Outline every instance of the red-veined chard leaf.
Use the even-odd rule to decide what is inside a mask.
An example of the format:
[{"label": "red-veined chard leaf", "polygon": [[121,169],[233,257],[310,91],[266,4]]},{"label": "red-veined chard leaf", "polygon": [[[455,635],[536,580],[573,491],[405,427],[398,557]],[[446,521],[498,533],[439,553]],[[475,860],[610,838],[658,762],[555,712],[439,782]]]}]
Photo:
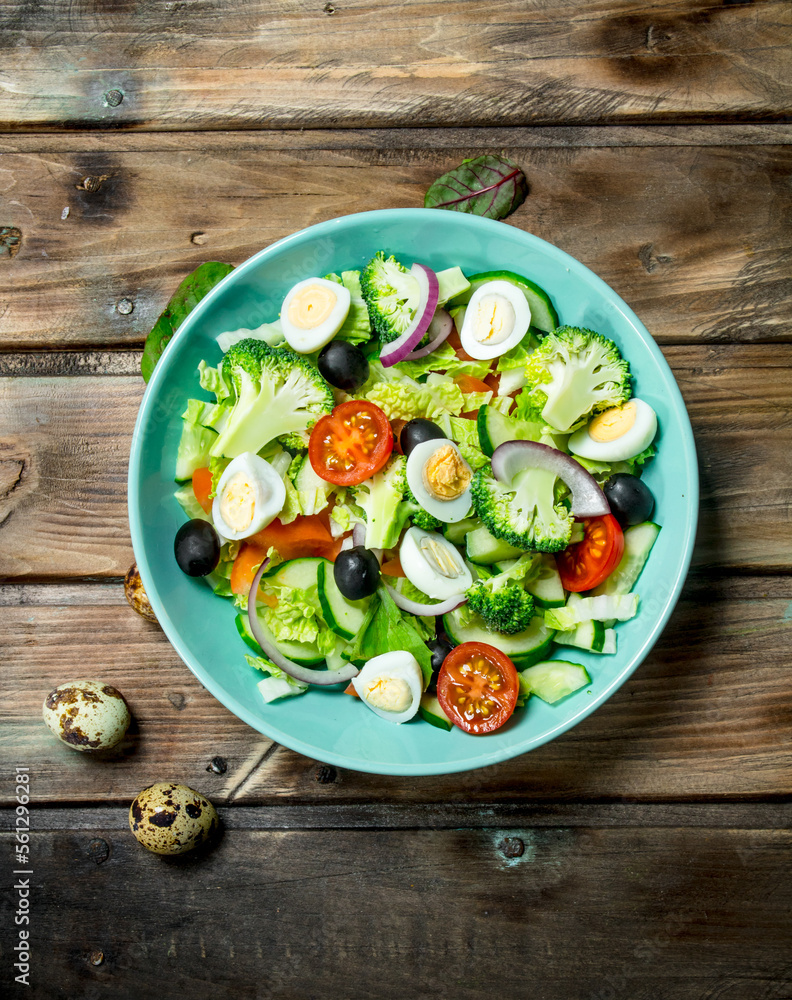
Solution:
[{"label": "red-veined chard leaf", "polygon": [[153,327],[146,340],[141,361],[141,374],[147,383],[160,357],[178,328],[187,316],[203,297],[223,278],[233,270],[233,265],[217,262],[207,262],[202,264],[184,279]]},{"label": "red-veined chard leaf", "polygon": [[438,178],[430,187],[425,197],[425,207],[459,211],[495,219],[505,218],[524,201],[528,193],[527,179],[519,166],[503,154],[485,154],[462,162],[459,166]]}]

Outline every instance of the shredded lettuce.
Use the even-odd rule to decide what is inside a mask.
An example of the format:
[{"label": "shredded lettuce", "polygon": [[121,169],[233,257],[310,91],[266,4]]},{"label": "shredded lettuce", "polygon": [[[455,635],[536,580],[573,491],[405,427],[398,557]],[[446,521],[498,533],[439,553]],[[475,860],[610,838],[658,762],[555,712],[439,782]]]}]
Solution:
[{"label": "shredded lettuce", "polygon": [[433,420],[445,413],[457,416],[464,410],[464,397],[458,386],[450,379],[437,375],[430,375],[425,383],[420,383],[404,378],[375,384],[366,394],[366,398],[373,402],[383,410],[390,420],[400,419],[407,420],[417,417],[422,417]]},{"label": "shredded lettuce", "polygon": [[431,655],[425,643],[420,621],[399,609],[385,589],[381,587],[372,598],[366,617],[355,638],[343,652],[344,657],[354,663],[361,665],[378,655],[395,650],[403,650],[412,654],[420,665],[424,678],[424,687],[432,677]]},{"label": "shredded lettuce", "polygon": [[315,586],[307,590],[270,586],[265,591],[273,594],[278,600],[277,606],[273,608],[265,604],[259,609],[259,613],[274,639],[281,641],[316,643],[319,635],[327,630],[321,617],[317,592]]},{"label": "shredded lettuce", "polygon": [[490,362],[486,361],[466,360],[459,359],[451,346],[446,341],[425,358],[403,361],[392,367],[402,375],[416,380],[421,376],[440,371],[453,378],[466,375],[481,379],[485,378],[490,370]]},{"label": "shredded lettuce", "polygon": [[367,307],[362,295],[359,271],[343,271],[340,276],[334,273],[325,275],[326,280],[331,280],[343,285],[350,293],[350,308],[347,316],[342,326],[335,336],[335,339],[343,340],[353,344],[361,344],[371,339],[371,329]]},{"label": "shredded lettuce", "polygon": [[202,389],[215,394],[218,404],[234,396],[233,389],[225,380],[222,373],[221,367],[215,368],[209,366],[202,360],[198,366],[200,385]]}]

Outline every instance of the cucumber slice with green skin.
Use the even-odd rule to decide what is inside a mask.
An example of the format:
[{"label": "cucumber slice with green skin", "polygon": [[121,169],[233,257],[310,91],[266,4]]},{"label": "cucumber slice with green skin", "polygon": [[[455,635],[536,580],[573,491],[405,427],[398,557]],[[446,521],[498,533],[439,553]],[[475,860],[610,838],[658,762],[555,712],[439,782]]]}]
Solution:
[{"label": "cucumber slice with green skin", "polygon": [[450,732],[453,724],[442,709],[436,696],[428,693],[424,693],[421,698],[419,708],[419,715],[425,721],[436,727]]},{"label": "cucumber slice with green skin", "polygon": [[544,553],[542,557],[538,575],[526,583],[526,590],[533,596],[538,607],[546,609],[565,606],[565,593],[556,564],[554,557],[550,554]]},{"label": "cucumber slice with green skin", "polygon": [[468,642],[480,642],[496,647],[504,653],[520,668],[524,668],[546,658],[552,646],[554,632],[546,626],[541,616],[534,617],[529,628],[517,634],[509,635],[491,632],[476,618],[468,625],[462,626],[459,621],[459,611],[455,610],[443,616],[443,626],[451,642],[456,645]]},{"label": "cucumber slice with green skin", "polygon": [[602,652],[605,642],[605,625],[601,622],[590,620],[579,625],[575,629],[567,631],[559,631],[555,633],[555,642],[560,645],[566,645],[589,650],[593,652]]},{"label": "cucumber slice with green skin", "polygon": [[493,536],[484,525],[468,532],[465,540],[467,557],[471,562],[486,565],[509,559],[516,558],[524,554],[523,550],[515,548],[506,542]]},{"label": "cucumber slice with green skin", "polygon": [[454,544],[464,544],[467,536],[470,532],[482,526],[481,521],[477,518],[466,518],[461,521],[444,525],[443,529],[443,534],[446,539]]},{"label": "cucumber slice with green skin", "polygon": [[590,592],[589,596],[615,596],[629,594],[633,589],[661,529],[655,522],[645,522],[626,529],[624,533],[624,552],[620,563],[611,575],[601,584]]},{"label": "cucumber slice with green skin", "polygon": [[319,566],[325,560],[314,557],[303,557],[294,559],[284,562],[265,572],[261,580],[261,587],[266,588],[267,584],[294,589],[306,590],[316,586]]},{"label": "cucumber slice with green skin", "polygon": [[370,597],[357,601],[350,601],[342,595],[334,579],[333,564],[327,560],[321,560],[317,572],[318,595],[324,621],[335,634],[346,640],[353,639],[361,627],[370,603]]},{"label": "cucumber slice with green skin", "polygon": [[[259,615],[259,624],[263,633],[284,656],[301,665],[311,667],[323,666],[325,662],[324,657],[317,647],[311,643],[295,642],[276,640],[271,633]],[[267,657],[259,646],[252,634],[249,623],[245,616],[238,615],[236,620],[237,628],[242,638],[258,656]]]},{"label": "cucumber slice with green skin", "polygon": [[559,324],[558,315],[546,291],[529,279],[510,271],[497,270],[475,274],[469,278],[470,288],[455,297],[450,304],[454,306],[466,304],[480,286],[490,281],[503,280],[515,285],[523,292],[531,311],[531,325],[544,333],[552,332]]},{"label": "cucumber slice with green skin", "polygon": [[519,673],[520,688],[524,695],[534,694],[550,705],[591,683],[591,678],[583,665],[565,661],[541,661]]},{"label": "cucumber slice with green skin", "polygon": [[481,449],[487,457],[491,457],[497,447],[507,441],[516,440],[524,440],[537,442],[541,441],[543,425],[534,422],[518,420],[503,414],[491,405],[485,404],[479,408],[477,416],[477,430]]}]

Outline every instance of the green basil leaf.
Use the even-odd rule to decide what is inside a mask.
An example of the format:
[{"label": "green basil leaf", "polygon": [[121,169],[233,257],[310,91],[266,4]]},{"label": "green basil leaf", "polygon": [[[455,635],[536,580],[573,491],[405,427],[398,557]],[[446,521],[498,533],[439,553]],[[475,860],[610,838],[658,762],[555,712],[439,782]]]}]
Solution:
[{"label": "green basil leaf", "polygon": [[425,197],[424,207],[458,211],[496,219],[505,218],[523,203],[528,193],[527,179],[519,166],[503,154],[486,154],[472,159],[464,160],[461,165],[443,175],[432,184]]},{"label": "green basil leaf", "polygon": [[147,383],[160,356],[178,328],[187,316],[202,298],[223,278],[233,270],[233,265],[217,262],[205,262],[184,279],[147,337],[141,361],[141,374]]}]

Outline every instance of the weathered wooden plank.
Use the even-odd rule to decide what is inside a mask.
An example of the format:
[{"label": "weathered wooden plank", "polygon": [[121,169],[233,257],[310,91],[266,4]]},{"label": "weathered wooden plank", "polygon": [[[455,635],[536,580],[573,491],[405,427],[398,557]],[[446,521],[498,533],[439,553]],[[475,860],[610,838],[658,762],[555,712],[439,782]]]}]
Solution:
[{"label": "weathered wooden plank", "polygon": [[[7,756],[31,769],[33,804],[129,803],[142,783],[177,778],[202,790],[218,805],[309,805],[444,803],[448,805],[638,799],[657,802],[724,797],[753,800],[790,794],[792,751],[787,736],[792,699],[787,677],[792,663],[792,582],[789,577],[714,578],[709,574],[692,577],[665,633],[647,661],[605,705],[569,733],[523,757],[489,768],[453,776],[401,779],[367,775],[323,765],[278,747],[241,723],[210,696],[184,667],[158,628],[141,620],[125,604],[119,583],[116,603],[51,606],[37,602],[5,606],[0,621],[0,660],[5,680],[0,707],[5,721],[0,734]],[[126,747],[106,760],[91,759],[56,742],[40,720],[40,703],[52,687],[81,675],[107,680],[126,694],[137,725]],[[0,801],[10,805],[11,786],[0,789]]]},{"label": "weathered wooden plank", "polygon": [[[135,377],[82,377],[58,378],[6,378],[0,384],[0,577],[8,580],[123,575],[132,559],[127,530],[126,477],[131,434],[144,383]],[[789,345],[666,347],[665,352],[677,376],[691,415],[699,452],[702,492],[701,523],[695,565],[777,572],[792,567],[792,538],[788,530],[788,456],[790,448],[790,369],[792,349]]]},{"label": "weathered wooden plank", "polygon": [[0,153],[101,153],[111,150],[117,153],[191,151],[218,153],[231,151],[240,152],[359,150],[417,150],[458,149],[465,153],[471,146],[489,150],[510,147],[523,149],[540,148],[632,147],[651,146],[752,146],[789,144],[792,139],[792,125],[782,123],[669,125],[653,120],[650,125],[604,126],[573,125],[537,126],[444,126],[441,131],[434,127],[367,128],[189,132],[147,132],[114,130],[0,133]]},{"label": "weathered wooden plank", "polygon": [[[547,1000],[634,998],[764,1000],[789,996],[790,832],[686,829],[545,829],[519,828],[470,831],[228,832],[217,848],[203,857],[165,861],[142,850],[128,832],[102,829],[35,834],[32,838],[30,996],[112,996],[118,1000],[161,995],[165,977],[169,996],[196,992],[210,982],[213,997],[285,1000],[313,997],[371,998],[446,997],[450,994],[468,1000],[496,996],[511,1000],[531,994]],[[9,835],[3,835],[5,856],[10,856]]]},{"label": "weathered wooden plank", "polygon": [[65,127],[171,129],[265,128],[582,123],[639,121],[652,117],[665,121],[724,120],[783,120],[789,109],[790,15],[784,0],[767,0],[760,4],[661,2],[643,11],[626,2],[538,0],[530,5],[511,0],[496,5],[446,0],[401,0],[386,7],[363,0],[307,6],[294,0],[259,0],[234,9],[216,2],[170,7],[155,3],[116,3],[111,10],[55,0],[46,4],[5,4],[0,8],[3,51],[0,127],[5,129]]},{"label": "weathered wooden plank", "polygon": [[[550,828],[691,828],[755,830],[783,830],[792,827],[792,805],[786,802],[630,802],[586,803],[549,801],[508,803],[400,803],[369,803],[339,804],[323,802],[262,806],[229,805],[217,808],[225,829],[244,831],[263,830],[314,830],[487,829],[527,827]],[[105,830],[126,832],[129,822],[129,809],[125,806],[32,807],[31,825],[36,832]],[[15,829],[16,809],[0,809],[0,831],[11,831]]]},{"label": "weathered wooden plank", "polygon": [[785,146],[624,145],[571,147],[520,143],[523,130],[510,143],[462,142],[458,131],[448,146],[442,133],[428,144],[424,133],[411,145],[391,139],[374,148],[365,132],[356,145],[327,138],[326,149],[292,138],[241,133],[183,149],[147,138],[144,150],[126,149],[132,137],[95,139],[87,150],[72,137],[56,151],[0,153],[0,226],[13,227],[22,235],[13,255],[0,256],[0,348],[8,350],[75,347],[139,346],[180,279],[204,259],[238,262],[296,229],[340,215],[378,208],[419,206],[431,181],[466,156],[502,147],[525,167],[532,192],[509,222],[560,246],[596,271],[632,305],[660,342],[792,340],[789,232],[787,222],[792,206],[792,148]]}]

